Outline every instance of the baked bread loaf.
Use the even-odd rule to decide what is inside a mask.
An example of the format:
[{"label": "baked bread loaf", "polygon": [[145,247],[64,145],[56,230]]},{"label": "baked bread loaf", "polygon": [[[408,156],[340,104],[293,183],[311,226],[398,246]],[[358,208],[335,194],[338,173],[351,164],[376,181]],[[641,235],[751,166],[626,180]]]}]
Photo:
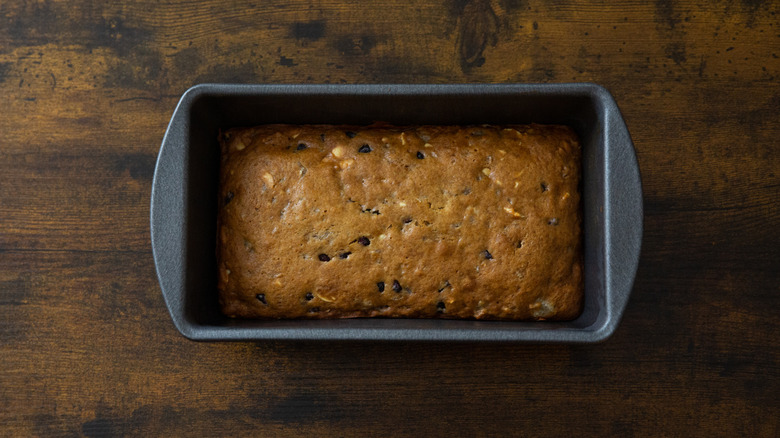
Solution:
[{"label": "baked bread loaf", "polygon": [[581,150],[575,132],[564,126],[384,126],[268,125],[227,131],[222,134],[217,247],[219,293],[223,312],[230,317],[259,318],[440,317],[449,318],[517,320],[563,320],[575,318],[581,311],[583,296],[581,214],[579,190]]}]

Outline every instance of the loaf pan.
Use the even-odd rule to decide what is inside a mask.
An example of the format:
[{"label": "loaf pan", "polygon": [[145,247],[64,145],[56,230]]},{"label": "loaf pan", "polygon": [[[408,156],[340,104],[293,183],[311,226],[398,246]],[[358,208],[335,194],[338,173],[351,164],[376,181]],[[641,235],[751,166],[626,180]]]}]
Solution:
[{"label": "loaf pan", "polygon": [[[199,84],[186,91],[177,105],[161,145],[155,171],[151,201],[151,233],[154,258],[161,289],[176,328],[187,338],[200,341],[265,340],[360,340],[550,342],[592,343],[604,340],[615,331],[629,298],[638,264],[642,232],[643,208],[640,174],[632,142],[617,105],[608,91],[596,84],[562,84],[364,85],[247,85]],[[569,125],[577,131],[583,146],[582,170],[585,298],[584,311],[576,320],[565,322],[522,322],[424,319],[252,320],[230,319],[221,314],[216,286],[217,274],[215,255],[219,150],[217,138],[220,129],[276,123],[301,124],[369,124],[378,121],[401,125],[436,124],[446,125],[543,123]]]}]

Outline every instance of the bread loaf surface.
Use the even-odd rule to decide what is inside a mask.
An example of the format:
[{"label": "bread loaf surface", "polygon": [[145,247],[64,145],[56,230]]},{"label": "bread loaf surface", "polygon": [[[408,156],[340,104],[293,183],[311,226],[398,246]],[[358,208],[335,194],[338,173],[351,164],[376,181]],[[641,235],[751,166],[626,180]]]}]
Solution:
[{"label": "bread loaf surface", "polygon": [[581,312],[583,297],[581,211],[579,190],[581,150],[576,134],[569,127],[541,125],[483,126],[397,126],[267,125],[226,130],[220,137],[221,151],[217,248],[219,298],[224,314],[236,318],[313,318],[400,317],[520,320],[571,320]]}]

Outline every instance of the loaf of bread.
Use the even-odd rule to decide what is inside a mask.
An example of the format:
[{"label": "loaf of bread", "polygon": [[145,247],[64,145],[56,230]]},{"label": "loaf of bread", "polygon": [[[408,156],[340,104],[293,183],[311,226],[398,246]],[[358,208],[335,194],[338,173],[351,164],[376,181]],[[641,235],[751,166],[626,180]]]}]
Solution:
[{"label": "loaf of bread", "polygon": [[386,126],[268,125],[231,130],[222,133],[217,247],[219,296],[223,312],[233,318],[317,318],[398,317],[518,320],[567,320],[580,315],[583,298],[581,212],[579,191],[581,150],[575,133],[569,127],[538,125],[508,126]]}]

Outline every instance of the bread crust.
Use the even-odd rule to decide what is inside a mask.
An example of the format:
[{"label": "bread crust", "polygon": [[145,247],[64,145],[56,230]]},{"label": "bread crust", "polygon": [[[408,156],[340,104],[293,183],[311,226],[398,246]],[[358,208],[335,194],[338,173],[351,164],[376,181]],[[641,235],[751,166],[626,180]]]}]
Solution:
[{"label": "bread crust", "polygon": [[581,313],[583,297],[581,210],[579,189],[581,150],[576,134],[569,127],[544,125],[482,126],[395,126],[266,125],[225,131],[220,138],[221,156],[217,248],[219,297],[223,312],[233,318],[317,318],[400,317],[518,320],[571,320]]}]

